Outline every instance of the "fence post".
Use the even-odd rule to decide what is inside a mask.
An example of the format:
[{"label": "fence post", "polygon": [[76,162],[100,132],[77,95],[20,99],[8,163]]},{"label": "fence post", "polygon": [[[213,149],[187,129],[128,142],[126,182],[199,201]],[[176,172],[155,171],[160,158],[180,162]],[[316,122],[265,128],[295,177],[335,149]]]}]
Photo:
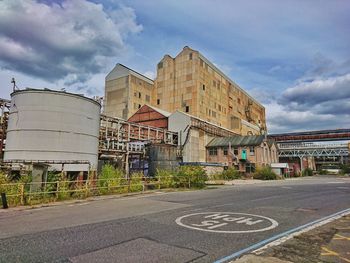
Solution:
[{"label": "fence post", "polygon": [[20,187],[20,201],[21,205],[24,205],[24,184],[21,184]]},{"label": "fence post", "polygon": [[161,189],[161,177],[159,174],[158,179],[158,189]]},{"label": "fence post", "polygon": [[188,188],[192,187],[191,186],[191,174],[189,177],[188,184]]},{"label": "fence post", "polygon": [[2,204],[4,209],[7,209],[8,207],[6,195],[6,193],[1,193]]},{"label": "fence post", "polygon": [[60,198],[59,197],[59,189],[60,191],[59,187],[60,189],[60,185],[59,181],[56,181],[56,187],[57,185],[56,190],[56,199]]},{"label": "fence post", "polygon": [[88,189],[89,191],[88,186],[88,177],[85,183],[85,197],[88,197]]}]

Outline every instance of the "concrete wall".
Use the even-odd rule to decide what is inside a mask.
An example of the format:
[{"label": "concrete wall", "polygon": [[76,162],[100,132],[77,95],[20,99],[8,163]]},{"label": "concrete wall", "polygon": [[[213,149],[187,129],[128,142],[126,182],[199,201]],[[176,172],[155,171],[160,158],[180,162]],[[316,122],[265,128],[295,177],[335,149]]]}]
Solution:
[{"label": "concrete wall", "polygon": [[125,119],[127,119],[133,115],[142,105],[151,103],[154,86],[152,81],[141,75],[122,65],[118,64],[106,77],[105,84],[105,93],[104,114],[113,117],[119,117]]},{"label": "concrete wall", "polygon": [[148,147],[149,163],[149,175],[155,175],[157,169],[164,170],[172,170],[178,167],[179,166],[179,162],[177,158],[177,147],[175,146],[167,145],[163,144],[155,145],[157,144],[153,144]]}]

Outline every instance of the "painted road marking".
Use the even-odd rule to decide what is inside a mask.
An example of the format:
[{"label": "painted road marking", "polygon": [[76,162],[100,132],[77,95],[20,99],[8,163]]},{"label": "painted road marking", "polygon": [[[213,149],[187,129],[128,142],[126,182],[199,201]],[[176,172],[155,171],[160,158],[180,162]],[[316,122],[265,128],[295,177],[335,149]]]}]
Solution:
[{"label": "painted road marking", "polygon": [[217,260],[213,263],[220,263],[227,262],[234,259],[239,257],[246,253],[251,252],[257,254],[261,253],[265,249],[269,247],[278,245],[294,237],[295,236],[308,231],[325,224],[333,221],[346,215],[350,214],[350,208],[343,210],[330,215],[308,223],[286,231],[268,238],[243,249],[232,254]]},{"label": "painted road marking", "polygon": [[278,222],[273,219],[264,216],[251,214],[242,213],[226,212],[202,212],[200,213],[194,213],[185,215],[178,218],[174,221],[179,225],[191,229],[195,230],[218,233],[250,233],[266,231],[274,228],[278,226]]}]

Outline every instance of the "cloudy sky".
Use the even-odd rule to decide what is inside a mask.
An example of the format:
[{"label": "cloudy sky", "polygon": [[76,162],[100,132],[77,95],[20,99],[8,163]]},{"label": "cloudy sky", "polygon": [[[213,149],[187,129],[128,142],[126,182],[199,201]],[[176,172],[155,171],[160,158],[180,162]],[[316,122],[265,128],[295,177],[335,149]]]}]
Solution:
[{"label": "cloudy sky", "polygon": [[344,0],[263,0],[173,0],[108,0],[104,1],[70,0],[0,0],[0,97],[8,98],[11,91],[11,78],[15,77],[19,88],[31,87],[61,89],[90,96],[103,94],[105,76],[116,63],[122,63],[150,77],[154,77],[156,64],[166,53],[174,56],[186,45],[198,50],[265,106],[270,133],[323,129],[350,128],[350,1]]}]

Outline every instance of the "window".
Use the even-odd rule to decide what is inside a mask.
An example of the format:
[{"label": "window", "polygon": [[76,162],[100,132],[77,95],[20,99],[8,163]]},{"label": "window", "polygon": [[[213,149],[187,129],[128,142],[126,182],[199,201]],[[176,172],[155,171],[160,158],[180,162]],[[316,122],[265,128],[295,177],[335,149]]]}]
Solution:
[{"label": "window", "polygon": [[157,99],[157,105],[160,105],[160,99]]},{"label": "window", "polygon": [[239,153],[238,148],[234,148],[234,150],[233,151],[235,156],[238,156]]},{"label": "window", "polygon": [[141,104],[138,104],[138,108],[141,108]]},{"label": "window", "polygon": [[141,92],[138,92],[138,98],[141,98]]},{"label": "window", "polygon": [[250,155],[255,155],[255,148],[254,147],[250,147],[249,149],[250,153]]},{"label": "window", "polygon": [[189,60],[192,60],[193,56],[193,54],[191,52],[189,55]]},{"label": "window", "polygon": [[216,118],[216,112],[214,111],[212,111],[212,116]]},{"label": "window", "polygon": [[150,97],[151,96],[147,95],[146,94],[145,99],[148,103],[150,101]]},{"label": "window", "polygon": [[205,91],[205,84],[202,84],[202,90]]},{"label": "window", "polygon": [[228,148],[223,148],[223,155],[227,156],[228,154]]},{"label": "window", "polygon": [[217,148],[210,148],[209,151],[209,155],[212,156],[216,156],[217,154]]},{"label": "window", "polygon": [[218,108],[220,112],[221,110],[221,105],[218,105]]},{"label": "window", "polygon": [[158,69],[164,68],[163,67],[163,62],[159,62],[158,65]]},{"label": "window", "polygon": [[190,110],[189,106],[186,106],[185,108],[185,112],[187,112],[187,114]]},{"label": "window", "polygon": [[241,102],[240,98],[237,98],[237,103],[240,104],[241,104]]}]

